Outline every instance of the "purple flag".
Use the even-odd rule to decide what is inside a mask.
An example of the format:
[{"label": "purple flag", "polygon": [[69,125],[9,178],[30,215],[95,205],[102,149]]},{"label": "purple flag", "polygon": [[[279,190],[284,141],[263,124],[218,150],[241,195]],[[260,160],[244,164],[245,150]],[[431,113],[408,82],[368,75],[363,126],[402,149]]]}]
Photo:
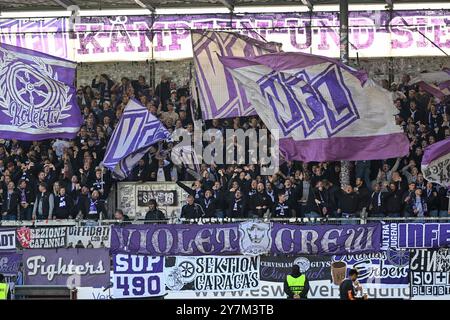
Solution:
[{"label": "purple flag", "polygon": [[280,138],[280,150],[287,160],[314,161],[362,160],[383,159],[404,156],[409,152],[409,142],[401,127],[396,125],[394,119],[395,109],[389,92],[368,79],[365,73],[346,66],[334,59],[302,53],[275,53],[252,58],[219,58],[228,69],[236,80],[244,86],[247,96],[260,117],[273,134],[277,133]]},{"label": "purple flag", "polygon": [[74,87],[76,63],[39,52],[0,43],[0,138],[32,141],[57,138],[74,138],[79,130],[82,123],[81,113],[76,101],[75,87]]},{"label": "purple flag", "polygon": [[64,286],[76,284],[80,287],[106,287],[110,281],[110,258],[108,249],[103,248],[101,249],[51,249],[25,250],[23,254],[24,276],[24,284],[29,285],[64,285]]},{"label": "purple flag", "polygon": [[235,33],[227,32],[205,31],[194,31],[192,34],[196,80],[199,91],[202,111],[204,120],[254,115],[256,114],[245,94],[243,87],[238,84],[218,59],[218,55],[230,57],[253,57],[268,53],[281,52],[281,44],[271,42],[269,43],[257,40]]},{"label": "purple flag", "polygon": [[425,150],[421,165],[422,171],[426,180],[431,182],[440,184],[444,186],[450,186],[450,137],[444,140],[433,144],[427,147]]},{"label": "purple flag", "polygon": [[149,149],[152,145],[158,142],[169,138],[170,134],[161,122],[142,105],[138,101],[131,99],[125,108],[122,116],[109,141],[103,163],[103,165],[111,170],[114,176],[121,180],[126,178],[131,172],[134,167],[137,163]]}]

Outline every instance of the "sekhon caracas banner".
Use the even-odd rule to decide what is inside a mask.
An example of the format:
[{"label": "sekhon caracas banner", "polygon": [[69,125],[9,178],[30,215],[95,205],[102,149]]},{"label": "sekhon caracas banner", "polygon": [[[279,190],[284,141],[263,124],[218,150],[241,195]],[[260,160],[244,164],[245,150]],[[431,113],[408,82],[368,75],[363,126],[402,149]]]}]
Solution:
[{"label": "sekhon caracas banner", "polygon": [[411,250],[410,266],[411,286],[411,298],[414,300],[419,299],[423,300],[450,299],[450,249],[444,248],[437,250],[429,250],[423,249]]},{"label": "sekhon caracas banner", "polygon": [[110,257],[107,249],[94,249],[90,250],[80,249],[44,249],[40,250],[25,250],[23,254],[24,280],[24,285],[58,285],[80,287],[78,286],[93,287],[106,287],[110,282]]},{"label": "sekhon caracas banner", "polygon": [[450,223],[382,223],[382,243],[381,247],[383,251],[389,248],[405,249],[422,248],[435,248],[450,247]]},{"label": "sekhon caracas banner", "polygon": [[16,232],[15,229],[0,229],[0,251],[15,251],[16,249],[16,235],[15,237]]},{"label": "sekhon caracas banner", "polygon": [[17,229],[17,238],[21,247],[24,249],[39,249],[58,248],[62,248],[66,247],[67,233],[68,227],[64,226],[65,227],[42,227],[34,228],[24,227]]},{"label": "sekhon caracas banner", "polygon": [[165,261],[165,282],[167,290],[176,291],[182,290],[207,292],[208,291],[220,292],[231,291],[244,291],[258,288],[259,284],[259,257],[233,256],[222,257],[216,256],[204,256],[200,257],[167,257]]},{"label": "sekhon caracas banner", "polygon": [[164,257],[156,257],[144,255],[116,254],[118,255],[113,255],[113,270],[112,281],[113,285],[111,295],[115,298],[132,298],[155,297],[164,295],[165,291],[164,276]]},{"label": "sekhon caracas banner", "polygon": [[[158,15],[153,24],[150,16],[83,17],[74,26],[73,38],[69,37],[69,19],[59,18],[17,19],[1,19],[0,24],[0,42],[20,46],[74,60],[78,62],[121,61],[170,60],[192,58],[192,46],[189,29],[200,30],[224,29],[230,27],[230,14],[225,14],[208,15]],[[449,10],[403,11],[395,10],[392,17],[388,11],[367,11],[354,11],[349,13],[349,28],[350,56],[356,57],[357,52],[360,57],[421,56],[436,56],[445,55],[438,48],[445,50],[450,47],[446,29],[446,21],[449,16]],[[240,29],[241,34],[260,40],[280,42],[286,52],[303,52],[339,58],[339,21],[338,12],[313,12],[311,17],[309,12],[296,13],[256,14],[239,14],[232,17],[232,29]]]},{"label": "sekhon caracas banner", "polygon": [[110,226],[74,226],[72,227],[68,227],[67,236],[67,247],[84,248],[110,248]]},{"label": "sekhon caracas banner", "polygon": [[13,252],[9,253],[0,253],[0,274],[2,274],[6,276],[16,276],[19,270],[20,264],[22,260],[22,254],[21,254]]},{"label": "sekhon caracas banner", "polygon": [[229,255],[233,254],[258,255],[270,253],[279,254],[310,254],[327,255],[378,252],[380,248],[381,224],[351,225],[314,225],[303,226],[274,223],[263,223],[256,221],[249,221],[239,224],[209,225],[146,225],[124,226],[112,226],[111,243],[111,253],[149,254],[158,256],[183,255],[187,256],[198,255]]}]

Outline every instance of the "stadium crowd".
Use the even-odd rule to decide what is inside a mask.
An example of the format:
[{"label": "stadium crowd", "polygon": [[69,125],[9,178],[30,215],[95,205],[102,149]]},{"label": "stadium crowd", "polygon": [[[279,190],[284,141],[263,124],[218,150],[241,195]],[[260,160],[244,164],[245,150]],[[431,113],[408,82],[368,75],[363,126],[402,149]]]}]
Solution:
[{"label": "stadium crowd", "polygon": [[[450,136],[450,99],[439,101],[421,89],[409,85],[410,77],[405,75],[400,84],[382,82],[383,87],[391,91],[398,113],[394,120],[403,127],[410,140],[410,154],[404,158],[354,162],[351,172],[351,185],[341,187],[339,180],[340,163],[306,163],[283,161],[276,175],[262,176],[258,165],[201,165],[199,174],[172,163],[170,153],[173,143],[165,142],[154,145],[133,170],[127,181],[175,181],[189,193],[181,213],[181,218],[218,217],[254,218],[269,214],[273,217],[358,217],[364,211],[371,217],[448,217],[449,190],[425,181],[420,169],[424,148]],[[0,139],[0,216],[2,220],[90,219],[95,220],[108,217],[105,203],[114,181],[110,172],[101,166],[108,141],[130,98],[137,99],[165,124],[169,131],[182,127],[192,134],[194,127],[193,119],[200,113],[191,106],[188,86],[179,87],[164,75],[156,88],[150,87],[143,75],[134,80],[123,77],[118,83],[103,74],[95,77],[90,85],[79,87],[77,97],[84,121],[76,139],[32,142]],[[228,118],[203,122],[204,129],[213,128],[222,132],[226,129],[266,128],[258,117]],[[160,220],[165,216],[157,207],[157,203],[152,200],[145,220]],[[123,213],[119,209],[114,216],[123,220]],[[192,185],[184,185],[180,181],[195,180]]]}]

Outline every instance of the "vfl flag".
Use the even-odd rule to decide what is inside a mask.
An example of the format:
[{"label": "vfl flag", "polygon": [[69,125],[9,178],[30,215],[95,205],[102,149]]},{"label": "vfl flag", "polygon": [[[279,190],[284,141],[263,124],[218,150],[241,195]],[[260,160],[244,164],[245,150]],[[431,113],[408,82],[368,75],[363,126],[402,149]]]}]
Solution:
[{"label": "vfl flag", "polygon": [[0,138],[32,141],[59,138],[66,138],[71,139],[75,137],[82,123],[81,113],[76,101],[76,90],[74,86],[76,64],[77,63],[35,51],[0,43]]},{"label": "vfl flag", "polygon": [[433,144],[429,146],[425,149],[423,158],[421,166],[424,177],[427,181],[435,183],[448,187],[450,186],[450,137],[444,140]]},{"label": "vfl flag", "polygon": [[220,61],[218,56],[238,57],[253,57],[269,53],[281,52],[281,44],[265,42],[234,33],[228,32],[204,31],[192,31],[192,38],[196,80],[199,91],[203,120],[247,116],[256,114],[245,94],[243,87],[238,84],[224,67]]},{"label": "vfl flag", "polygon": [[362,160],[383,159],[404,156],[410,151],[408,139],[394,120],[395,111],[389,92],[369,80],[364,72],[358,71],[330,58],[300,53],[278,53],[251,58],[220,58],[223,63],[240,83],[244,85],[247,94],[260,117],[271,131],[278,130],[280,138],[280,150],[287,160],[314,161]]},{"label": "vfl flag", "polygon": [[108,144],[105,156],[103,161],[103,165],[111,170],[114,176],[121,180],[126,178],[137,163],[149,149],[152,145],[158,142],[169,138],[170,134],[161,122],[154,116],[142,105],[134,99],[130,99],[118,124],[114,131]]},{"label": "vfl flag", "polygon": [[450,69],[444,68],[442,71],[423,73],[409,82],[413,85],[416,84],[425,91],[438,98],[442,100],[446,96],[450,95]]}]

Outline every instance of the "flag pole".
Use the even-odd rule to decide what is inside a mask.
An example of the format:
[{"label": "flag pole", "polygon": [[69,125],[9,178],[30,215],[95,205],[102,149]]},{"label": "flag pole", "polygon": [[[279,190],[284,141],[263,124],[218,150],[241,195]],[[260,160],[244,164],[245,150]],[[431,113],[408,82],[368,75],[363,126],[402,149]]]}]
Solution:
[{"label": "flag pole", "polygon": [[[342,63],[348,65],[349,61],[349,45],[348,30],[349,32],[348,23],[348,0],[340,0],[340,14],[339,18],[340,26],[340,59]],[[350,161],[341,161],[340,180],[341,186],[343,187],[350,184]]]}]

